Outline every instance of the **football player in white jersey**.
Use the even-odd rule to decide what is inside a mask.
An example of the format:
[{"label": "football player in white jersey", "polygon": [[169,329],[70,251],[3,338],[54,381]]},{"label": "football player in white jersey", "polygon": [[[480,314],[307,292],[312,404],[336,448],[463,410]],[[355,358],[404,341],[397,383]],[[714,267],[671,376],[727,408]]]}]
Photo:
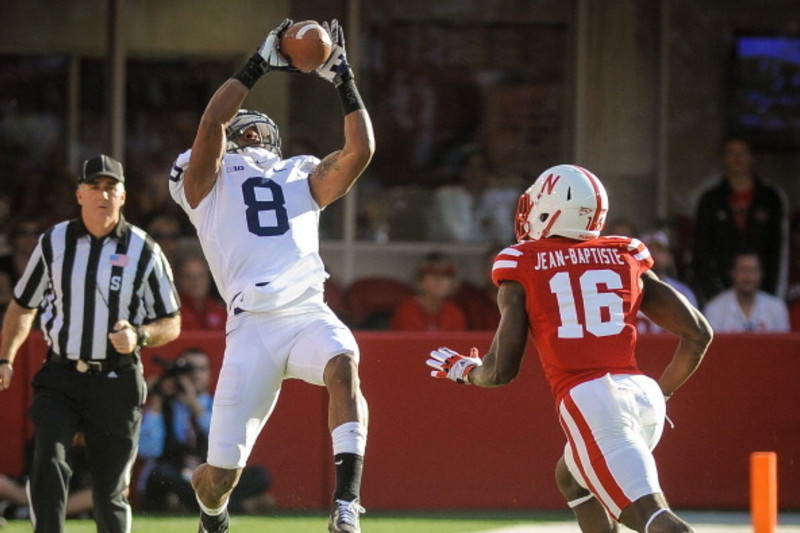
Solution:
[{"label": "football player in white jersey", "polygon": [[361,474],[367,436],[367,405],[360,389],[358,372],[359,350],[352,333],[323,302],[323,282],[327,276],[318,252],[318,222],[321,209],[346,194],[373,157],[374,141],[371,121],[359,95],[346,56],[342,30],[337,21],[323,24],[334,42],[330,58],[313,73],[335,85],[344,110],[344,146],[320,160],[312,156],[281,157],[279,133],[275,123],[262,113],[239,109],[259,77],[273,70],[297,72],[278,51],[280,35],[293,22],[287,19],[273,29],[246,65],[215,92],[203,113],[192,148],[178,157],[170,177],[170,192],[194,224],[216,283],[229,308],[225,354],[213,405],[207,462],[196,469],[192,481],[201,509],[200,532],[216,533],[228,531],[227,500],[276,402],[283,379],[296,378],[327,388],[329,399],[329,419],[336,475],[329,532],[359,533]]}]

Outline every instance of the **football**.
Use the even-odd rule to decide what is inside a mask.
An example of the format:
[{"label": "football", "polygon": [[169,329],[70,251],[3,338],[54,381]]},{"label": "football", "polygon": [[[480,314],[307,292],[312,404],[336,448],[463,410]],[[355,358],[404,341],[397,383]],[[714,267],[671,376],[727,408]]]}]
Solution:
[{"label": "football", "polygon": [[312,72],[326,61],[330,57],[332,43],[329,35],[320,24],[312,20],[307,20],[295,23],[287,29],[281,37],[280,46],[280,53],[286,56],[292,66],[305,73]]}]

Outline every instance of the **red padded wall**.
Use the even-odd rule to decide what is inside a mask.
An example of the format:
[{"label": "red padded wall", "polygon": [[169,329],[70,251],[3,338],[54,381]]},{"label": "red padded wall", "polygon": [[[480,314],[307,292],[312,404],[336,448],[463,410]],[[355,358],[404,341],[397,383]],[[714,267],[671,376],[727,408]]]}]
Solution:
[{"label": "red padded wall", "polygon": [[[479,389],[431,379],[424,363],[429,350],[444,345],[466,352],[473,344],[485,352],[491,341],[490,333],[435,334],[425,333],[356,332],[362,351],[361,381],[370,406],[370,430],[363,488],[364,504],[371,509],[566,509],[553,481],[553,468],[565,442],[555,415],[553,402],[533,351],[529,350],[520,377],[509,386],[495,389]],[[779,506],[783,509],[800,509],[800,412],[796,407],[800,393],[800,335],[718,335],[695,377],[669,401],[668,412],[676,427],[666,429],[656,453],[663,487],[673,505],[683,508],[716,508],[746,510],[749,502],[748,459],[752,451],[775,451],[778,455]],[[288,380],[274,414],[254,449],[252,461],[269,466],[279,507],[289,509],[326,509],[333,481],[324,389]],[[26,411],[30,396],[30,382],[44,355],[44,343],[34,334],[18,356],[13,388],[0,394],[0,472],[18,475],[23,468],[24,445],[30,430]],[[146,350],[143,355],[147,374],[154,377],[160,369],[151,361],[155,355],[173,357],[184,348],[199,345],[211,353],[215,371],[221,362],[224,339],[220,333],[186,333],[168,346]],[[667,334],[640,337],[638,355],[643,370],[656,376],[668,361],[677,341]]]}]

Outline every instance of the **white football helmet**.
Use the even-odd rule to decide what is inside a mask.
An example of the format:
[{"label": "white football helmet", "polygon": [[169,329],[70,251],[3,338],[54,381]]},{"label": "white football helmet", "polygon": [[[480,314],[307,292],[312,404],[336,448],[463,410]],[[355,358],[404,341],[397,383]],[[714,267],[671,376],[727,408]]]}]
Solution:
[{"label": "white football helmet", "polygon": [[[251,146],[263,147],[281,157],[281,142],[278,128],[274,121],[265,114],[255,111],[240,109],[226,129],[226,152],[239,152]],[[243,135],[251,126],[255,128],[260,139],[256,142],[249,142],[243,139]]]},{"label": "white football helmet", "polygon": [[608,200],[606,190],[598,178],[591,172],[577,165],[563,164],[546,169],[529,188],[520,196],[516,216],[516,236],[518,241],[543,239],[553,235],[580,240],[586,240],[597,238],[604,225],[608,208]]}]

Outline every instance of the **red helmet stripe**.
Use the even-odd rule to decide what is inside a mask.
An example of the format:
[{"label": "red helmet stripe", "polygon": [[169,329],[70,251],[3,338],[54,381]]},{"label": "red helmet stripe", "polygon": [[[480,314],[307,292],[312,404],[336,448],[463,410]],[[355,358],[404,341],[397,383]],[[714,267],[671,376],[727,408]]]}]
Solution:
[{"label": "red helmet stripe", "polygon": [[541,238],[545,238],[549,236],[551,228],[556,221],[559,217],[561,213],[561,210],[557,210],[550,218],[546,226],[542,231]]},{"label": "red helmet stripe", "polygon": [[597,227],[599,218],[602,214],[601,212],[604,206],[602,204],[601,186],[598,179],[590,172],[581,166],[575,165],[573,166],[580,171],[590,182],[594,190],[595,194],[596,206],[593,217],[587,226],[587,230],[593,230]]}]

